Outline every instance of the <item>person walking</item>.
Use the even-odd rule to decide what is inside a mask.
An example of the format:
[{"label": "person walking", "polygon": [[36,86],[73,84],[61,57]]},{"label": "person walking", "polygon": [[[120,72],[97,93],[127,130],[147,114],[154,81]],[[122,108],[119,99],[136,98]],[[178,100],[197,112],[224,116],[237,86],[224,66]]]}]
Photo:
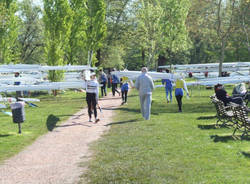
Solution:
[{"label": "person walking", "polygon": [[96,107],[98,103],[99,87],[99,85],[96,79],[96,75],[95,73],[91,73],[90,78],[90,80],[86,81],[86,99],[88,107],[88,110],[89,122],[92,122],[92,110],[94,111],[95,123],[96,123],[100,120],[97,117],[97,111]]},{"label": "person walking", "polygon": [[[117,92],[119,95],[120,97],[120,93],[117,89],[117,87],[120,82],[119,78],[114,74],[111,75],[112,83],[111,81],[112,92],[113,96],[115,96],[115,92]],[[111,70],[114,71],[115,71],[115,69]]]},{"label": "person walking", "polygon": [[[172,86],[173,79],[169,78],[171,79],[162,79],[162,84],[164,85],[165,83],[165,89],[166,95],[167,103],[172,102],[172,98],[173,84]],[[167,73],[169,73],[169,70],[166,70]]]},{"label": "person walking", "polygon": [[188,97],[189,97],[189,93],[187,88],[185,80],[181,78],[177,79],[176,82],[175,95],[178,105],[179,112],[182,112],[182,98],[184,94],[183,89],[185,90]]},{"label": "person walking", "polygon": [[107,96],[106,86],[107,82],[108,81],[107,76],[102,69],[99,70],[100,74],[100,79],[99,77],[100,84],[102,84],[101,88],[101,92],[102,98],[104,95]]},{"label": "person walking", "polygon": [[154,84],[152,79],[147,73],[148,71],[146,67],[144,67],[141,69],[142,73],[140,76],[139,75],[135,83],[135,87],[138,91],[139,89],[139,94],[141,107],[141,111],[142,115],[145,120],[149,120],[150,118],[151,108],[152,96],[152,92],[154,88]]},{"label": "person walking", "polygon": [[129,88],[128,82],[127,81],[123,79],[123,81],[122,79],[123,83],[121,87],[122,97],[122,105],[127,103],[127,96]]}]

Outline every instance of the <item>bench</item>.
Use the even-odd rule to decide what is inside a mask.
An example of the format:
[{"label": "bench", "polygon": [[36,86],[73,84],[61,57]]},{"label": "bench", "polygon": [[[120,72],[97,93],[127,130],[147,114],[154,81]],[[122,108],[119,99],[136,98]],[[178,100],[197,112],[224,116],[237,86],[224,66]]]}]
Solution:
[{"label": "bench", "polygon": [[235,128],[233,134],[234,135],[237,130],[241,131],[242,133],[241,137],[245,136],[243,135],[248,135],[248,134],[250,131],[250,119],[248,117],[247,112],[247,108],[246,106],[242,106],[235,104],[230,104],[232,105],[232,109],[234,117],[236,123],[235,124]]},{"label": "bench", "polygon": [[235,123],[233,117],[234,119],[234,117],[231,106],[224,106],[224,103],[216,98],[215,96],[210,96],[210,98],[212,102],[215,106],[216,110],[216,116],[218,119],[216,123],[217,127],[218,126],[220,121],[221,122],[223,123],[219,126],[228,126]]}]

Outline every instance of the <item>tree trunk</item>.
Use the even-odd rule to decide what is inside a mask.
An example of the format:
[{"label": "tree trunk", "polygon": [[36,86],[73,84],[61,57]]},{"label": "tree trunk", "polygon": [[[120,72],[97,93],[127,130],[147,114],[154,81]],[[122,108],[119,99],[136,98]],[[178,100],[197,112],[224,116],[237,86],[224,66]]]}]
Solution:
[{"label": "tree trunk", "polygon": [[221,45],[221,53],[219,67],[219,77],[223,76],[222,75],[222,66],[224,61],[225,49],[225,41],[223,37],[222,39],[221,42],[222,40]]},{"label": "tree trunk", "polygon": [[88,65],[91,66],[92,66],[92,60],[93,54],[93,50],[89,50],[91,51],[88,51]]}]

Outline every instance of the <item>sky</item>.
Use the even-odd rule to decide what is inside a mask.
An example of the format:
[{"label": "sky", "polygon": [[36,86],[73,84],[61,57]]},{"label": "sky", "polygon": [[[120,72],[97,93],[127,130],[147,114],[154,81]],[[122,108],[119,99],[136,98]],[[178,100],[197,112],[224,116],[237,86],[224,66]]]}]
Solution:
[{"label": "sky", "polygon": [[[42,7],[42,0],[32,0],[32,2],[36,5],[38,5]],[[20,2],[23,0],[16,0]]]}]

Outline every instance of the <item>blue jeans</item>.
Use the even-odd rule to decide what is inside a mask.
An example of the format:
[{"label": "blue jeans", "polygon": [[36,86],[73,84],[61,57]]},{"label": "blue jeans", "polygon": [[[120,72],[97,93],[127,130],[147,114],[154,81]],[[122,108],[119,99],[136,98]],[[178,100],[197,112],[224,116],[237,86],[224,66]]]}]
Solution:
[{"label": "blue jeans", "polygon": [[165,86],[166,98],[169,102],[168,93],[170,97],[170,101],[172,102],[172,92],[173,88],[172,87],[168,88],[170,87],[166,88]]}]

